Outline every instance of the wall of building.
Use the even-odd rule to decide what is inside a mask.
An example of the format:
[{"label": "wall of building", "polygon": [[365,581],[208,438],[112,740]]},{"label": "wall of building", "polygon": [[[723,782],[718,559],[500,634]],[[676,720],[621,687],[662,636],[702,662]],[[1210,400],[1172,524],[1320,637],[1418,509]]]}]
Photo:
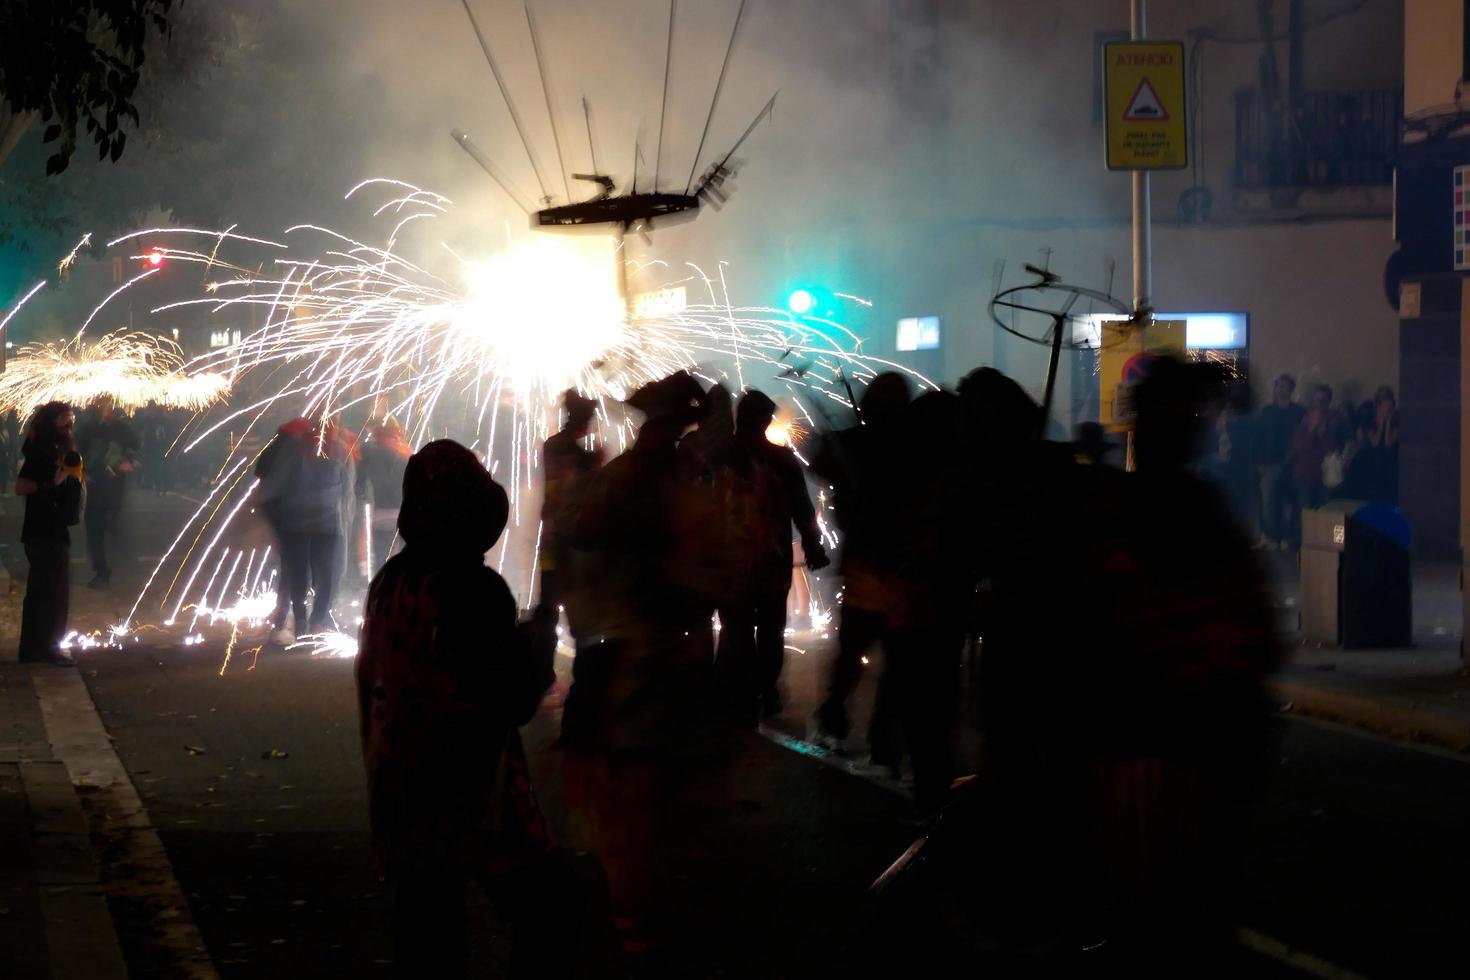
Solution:
[{"label": "wall of building", "polygon": [[[1055,0],[975,3],[932,0],[923,4],[866,3],[846,9],[847,19],[825,25],[839,34],[842,59],[823,68],[841,75],[838,98],[815,100],[812,82],[790,85],[730,208],[687,229],[660,232],[657,250],[709,264],[734,254],[742,260],[730,270],[738,295],[777,306],[795,280],[815,277],[874,301],[849,323],[867,338],[865,350],[884,353],[947,382],[979,364],[993,364],[1039,390],[1046,351],[997,332],[986,307],[997,284],[1023,281],[1022,263],[1045,265],[1067,278],[1131,299],[1128,175],[1103,168],[1098,45],[1109,32],[1127,31],[1127,3],[1086,5]],[[1155,308],[1244,310],[1252,315],[1252,372],[1258,380],[1289,369],[1306,379],[1364,388],[1398,381],[1395,321],[1381,287],[1384,263],[1392,251],[1391,198],[1387,186],[1315,191],[1280,199],[1237,191],[1234,180],[1236,93],[1257,87],[1262,50],[1254,3],[1223,5],[1203,0],[1153,5],[1152,36],[1185,39],[1197,73],[1197,169],[1155,175]],[[1333,7],[1309,3],[1302,51],[1303,85],[1308,91],[1393,89],[1402,83],[1403,4],[1397,0],[1373,0],[1336,18]],[[899,355],[892,349],[896,318],[931,313],[945,317],[944,355]],[[1207,222],[1185,224],[1180,196],[1197,185],[1214,201]],[[1275,10],[1276,58],[1287,84],[1286,0]],[[800,38],[802,18],[821,17],[813,5],[792,5],[786,32]],[[783,37],[771,36],[772,63],[780,63]]]},{"label": "wall of building", "polygon": [[1403,69],[1405,108],[1407,114],[1453,103],[1456,83],[1460,80],[1463,61],[1463,30],[1464,0],[1404,0],[1404,48]]}]

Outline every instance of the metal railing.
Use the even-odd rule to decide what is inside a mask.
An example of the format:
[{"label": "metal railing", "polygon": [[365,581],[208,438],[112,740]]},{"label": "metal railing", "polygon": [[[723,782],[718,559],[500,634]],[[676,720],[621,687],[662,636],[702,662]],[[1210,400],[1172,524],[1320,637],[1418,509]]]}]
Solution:
[{"label": "metal railing", "polygon": [[1234,177],[1236,186],[1245,189],[1316,188],[1387,185],[1392,184],[1393,165],[1402,127],[1402,89],[1310,93],[1297,98],[1287,112],[1273,111],[1258,91],[1242,91],[1236,96],[1236,149]]}]

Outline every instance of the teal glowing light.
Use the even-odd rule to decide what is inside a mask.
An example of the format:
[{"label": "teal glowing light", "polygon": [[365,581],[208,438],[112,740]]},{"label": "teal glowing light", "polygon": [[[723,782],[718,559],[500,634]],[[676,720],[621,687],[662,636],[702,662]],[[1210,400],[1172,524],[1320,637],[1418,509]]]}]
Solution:
[{"label": "teal glowing light", "polygon": [[803,315],[811,311],[816,302],[813,295],[805,289],[796,289],[789,296],[787,302],[788,308],[797,315]]}]

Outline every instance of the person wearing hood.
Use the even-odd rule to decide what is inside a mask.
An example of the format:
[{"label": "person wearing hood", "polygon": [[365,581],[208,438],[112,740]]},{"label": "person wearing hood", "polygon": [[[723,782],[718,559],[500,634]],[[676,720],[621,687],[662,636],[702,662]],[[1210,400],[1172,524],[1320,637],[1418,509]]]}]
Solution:
[{"label": "person wearing hood", "polygon": [[507,495],[468,449],[447,439],[426,445],[407,462],[397,526],[405,546],[382,567],[369,586],[355,667],[374,850],[379,872],[394,885],[395,977],[464,977],[467,883],[477,881],[513,928],[510,977],[571,977],[574,969],[581,891],[537,802],[518,729],[532,718],[554,677],[550,650],[542,653],[516,621],[516,602],[504,580],[484,563],[484,555],[503,533],[509,510]]},{"label": "person wearing hood", "polygon": [[397,419],[389,417],[369,426],[369,439],[363,444],[355,482],[356,496],[361,501],[370,501],[371,517],[368,530],[371,549],[371,570],[374,574],[388,559],[397,534],[397,522],[402,495],[403,476],[412,450]]}]

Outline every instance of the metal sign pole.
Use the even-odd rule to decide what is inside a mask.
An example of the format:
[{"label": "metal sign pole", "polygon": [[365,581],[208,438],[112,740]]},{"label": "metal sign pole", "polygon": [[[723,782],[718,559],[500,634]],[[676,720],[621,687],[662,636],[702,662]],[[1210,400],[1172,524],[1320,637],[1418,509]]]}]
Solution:
[{"label": "metal sign pole", "polygon": [[[1133,264],[1133,299],[1135,316],[1152,306],[1151,287],[1151,225],[1150,172],[1146,169],[1134,169],[1132,173],[1132,236]],[[1131,0],[1131,40],[1144,40],[1147,32],[1146,16],[1147,0]]]}]

